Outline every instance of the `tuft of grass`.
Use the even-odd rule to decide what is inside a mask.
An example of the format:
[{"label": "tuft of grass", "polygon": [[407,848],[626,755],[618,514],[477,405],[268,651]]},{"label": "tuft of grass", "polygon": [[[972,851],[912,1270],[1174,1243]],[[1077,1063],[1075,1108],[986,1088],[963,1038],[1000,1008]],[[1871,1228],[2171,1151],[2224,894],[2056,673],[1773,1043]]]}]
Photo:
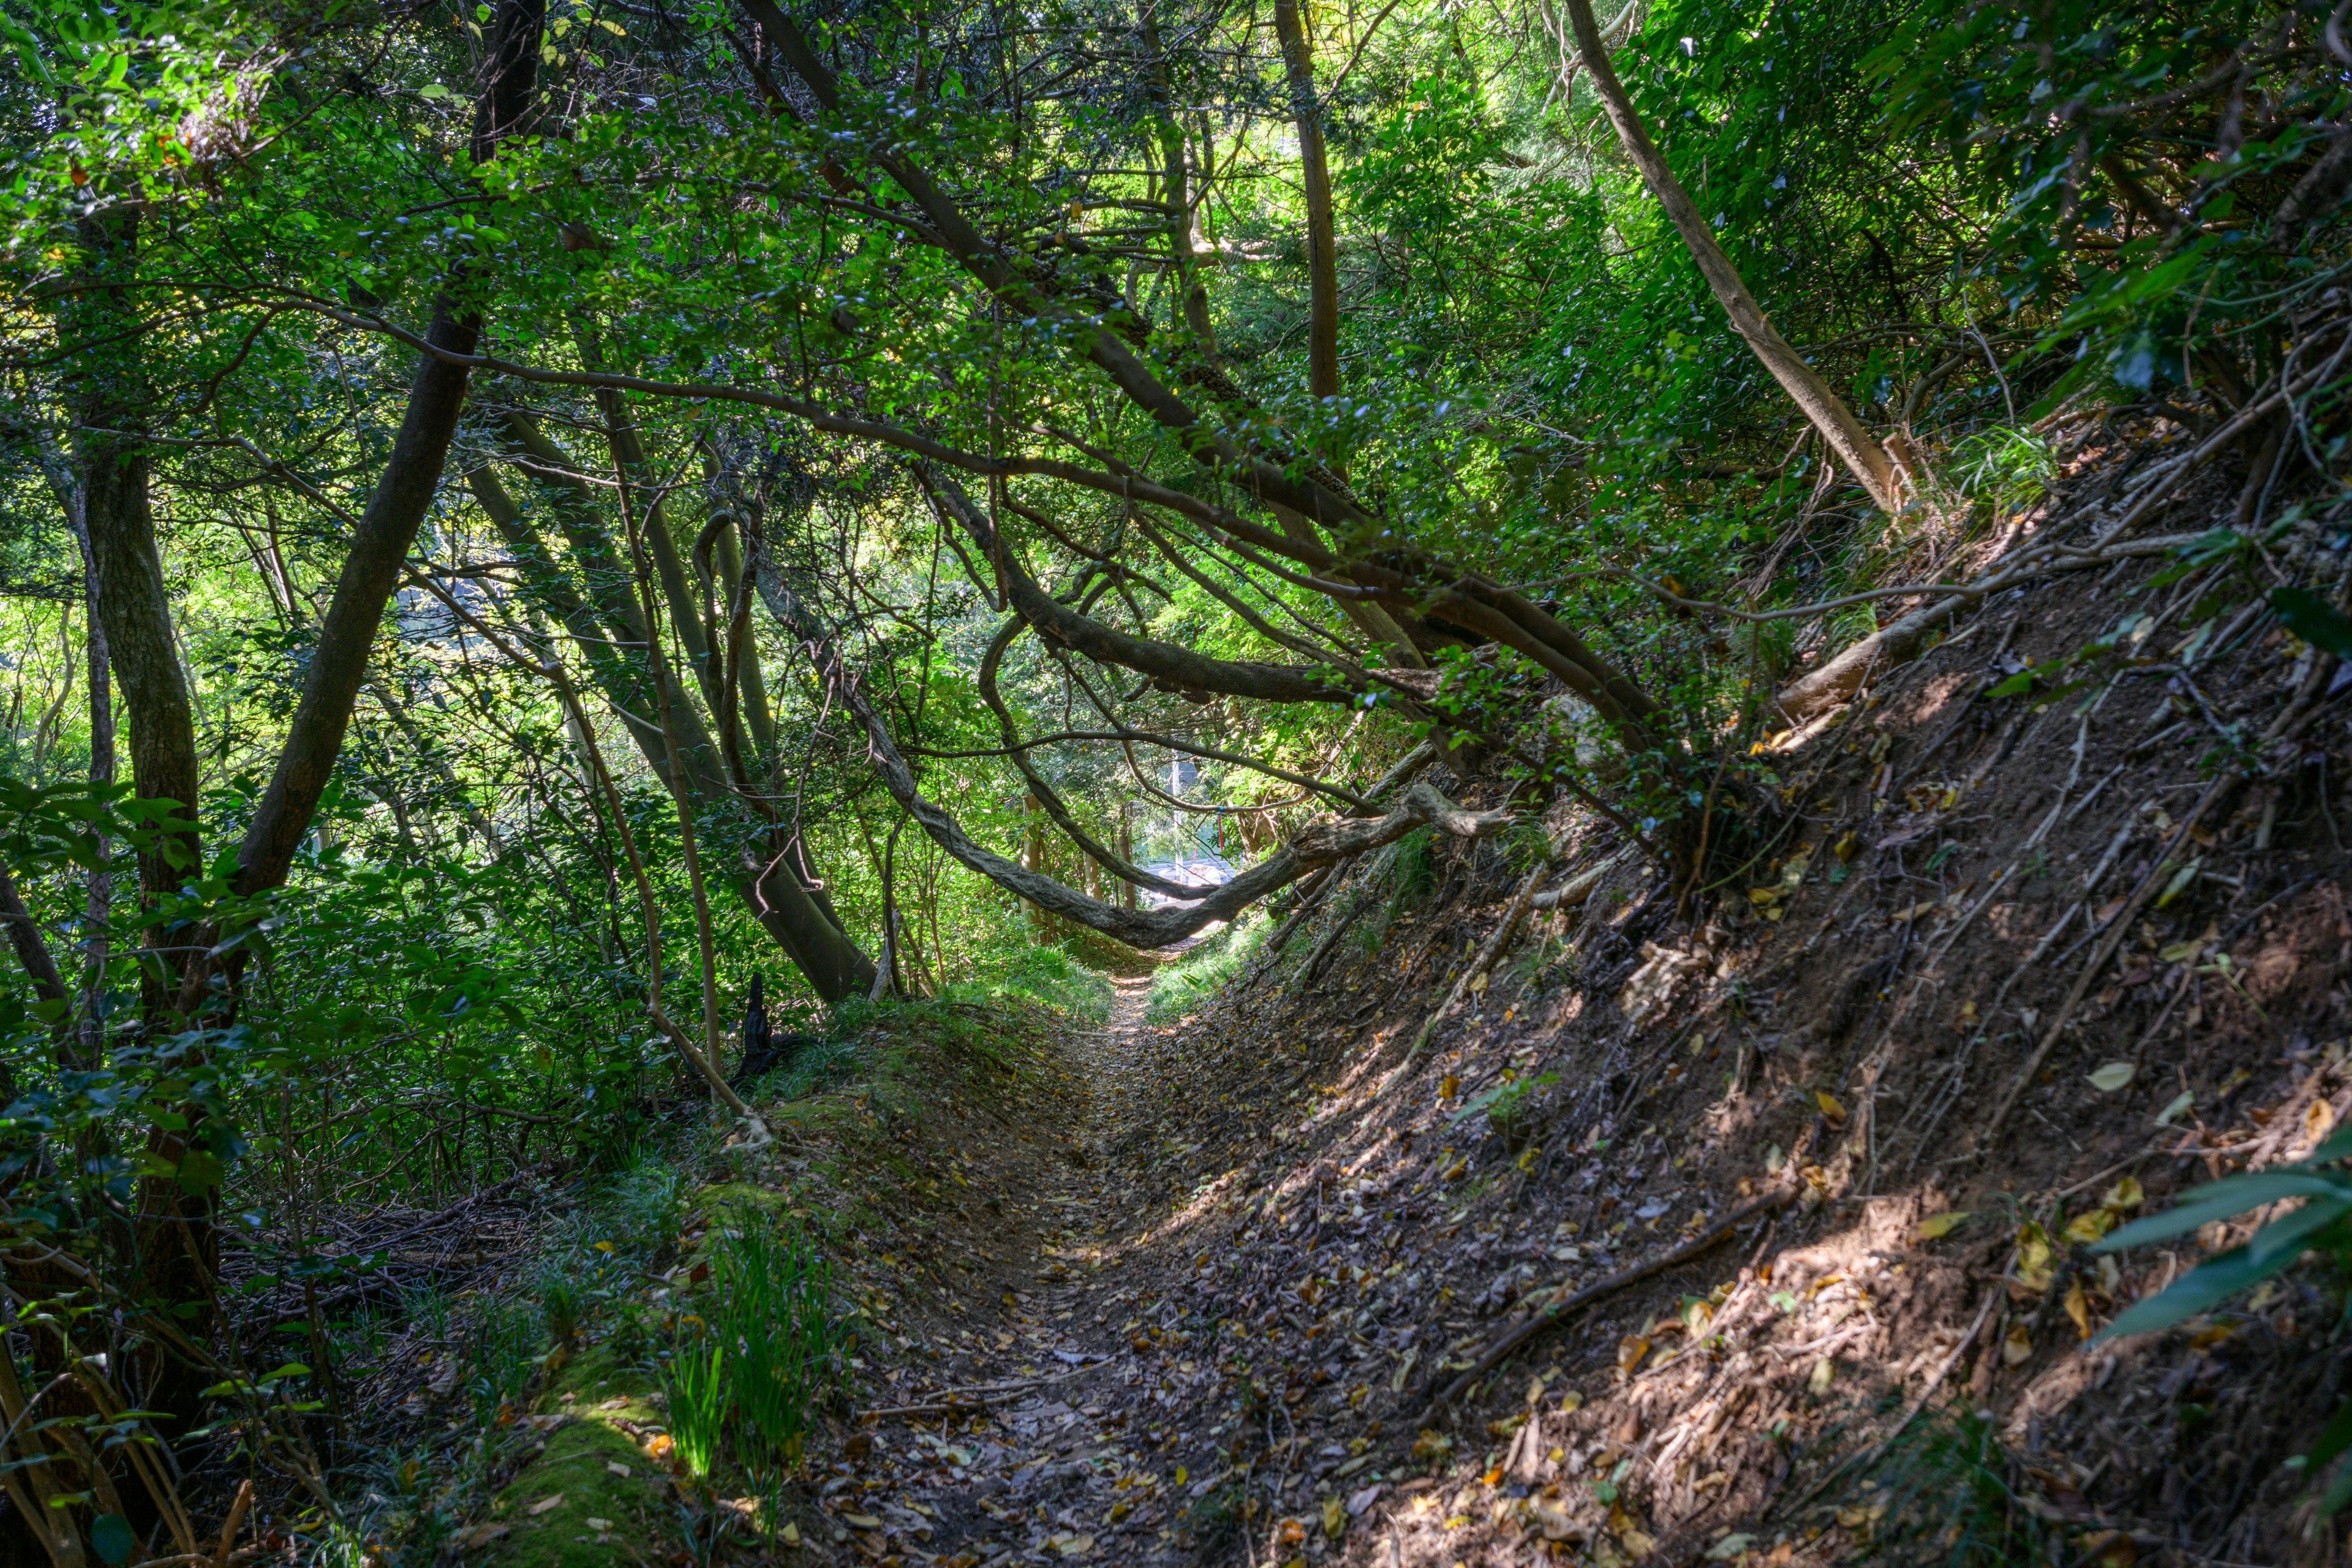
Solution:
[{"label": "tuft of grass", "polygon": [[1885,1510],[1874,1531],[1873,1557],[1898,1563],[1936,1563],[1956,1568],[2008,1568],[2013,1564],[2050,1561],[2057,1542],[2049,1528],[2021,1500],[2012,1483],[2016,1461],[1989,1420],[1964,1405],[1923,1413],[1866,1478],[1858,1475],[1840,1489],[1874,1514]]},{"label": "tuft of grass", "polygon": [[735,1428],[736,1457],[748,1471],[798,1461],[811,1406],[830,1383],[834,1370],[831,1326],[828,1319],[829,1271],[824,1260],[803,1237],[755,1228],[724,1237],[714,1256],[719,1300],[711,1317],[726,1358],[727,1381],[741,1419]]},{"label": "tuft of grass", "polygon": [[502,1409],[520,1401],[535,1368],[543,1342],[539,1314],[527,1305],[495,1301],[484,1307],[470,1324],[465,1342],[465,1383],[478,1426],[494,1426]]},{"label": "tuft of grass", "polygon": [[670,1435],[677,1458],[696,1482],[707,1481],[719,1449],[732,1403],[725,1368],[725,1347],[715,1336],[682,1330],[659,1373]]},{"label": "tuft of grass", "polygon": [[1156,1023],[1167,1023],[1198,1008],[1213,994],[1225,984],[1258,952],[1271,933],[1271,922],[1261,913],[1254,912],[1238,922],[1223,928],[1193,946],[1182,958],[1161,968],[1155,975],[1146,1005],[1146,1018]]}]

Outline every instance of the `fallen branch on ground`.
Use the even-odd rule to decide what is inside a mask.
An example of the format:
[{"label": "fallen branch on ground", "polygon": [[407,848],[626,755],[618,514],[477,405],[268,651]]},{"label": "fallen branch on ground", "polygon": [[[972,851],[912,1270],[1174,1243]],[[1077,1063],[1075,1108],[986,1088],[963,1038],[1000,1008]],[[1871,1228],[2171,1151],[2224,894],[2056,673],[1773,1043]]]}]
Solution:
[{"label": "fallen branch on ground", "polygon": [[1417,1425],[1434,1409],[1450,1405],[1472,1385],[1486,1377],[1528,1342],[1561,1326],[1578,1310],[1600,1299],[1690,1259],[1717,1245],[1752,1219],[1785,1205],[1795,1197],[1799,1189],[1793,1183],[1742,1206],[1684,1244],[1595,1282],[1510,1331],[1465,1371],[1441,1390],[1427,1395],[1419,1405],[1412,1425]]},{"label": "fallen branch on ground", "polygon": [[[950,1415],[987,1408],[1019,1399],[1035,1388],[1068,1379],[1108,1364],[1107,1357],[1054,1373],[1002,1384],[976,1385],[965,1389],[949,1390],[931,1401],[901,1406],[878,1407],[860,1413],[858,1419]],[[975,1394],[982,1397],[965,1398]]]}]

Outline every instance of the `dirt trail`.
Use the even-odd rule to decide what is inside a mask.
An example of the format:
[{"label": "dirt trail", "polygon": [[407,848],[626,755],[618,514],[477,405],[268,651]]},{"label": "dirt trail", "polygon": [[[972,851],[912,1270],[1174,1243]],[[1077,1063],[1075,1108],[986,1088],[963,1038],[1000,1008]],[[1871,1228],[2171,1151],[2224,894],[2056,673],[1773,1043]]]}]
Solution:
[{"label": "dirt trail", "polygon": [[1054,1108],[1076,1149],[1025,1163],[1027,1181],[995,1195],[1013,1221],[1026,1214],[1035,1247],[1025,1286],[1006,1294],[1002,1321],[980,1329],[934,1322],[928,1348],[940,1352],[936,1363],[910,1374],[901,1367],[865,1406],[840,1472],[822,1489],[822,1504],[835,1520],[830,1543],[869,1560],[928,1561],[947,1568],[1028,1561],[1192,1562],[1172,1527],[1217,1474],[1213,1458],[1204,1467],[1198,1406],[1217,1393],[1215,1370],[1190,1360],[1164,1368],[1149,1352],[1157,1336],[1137,1320],[1135,1303],[1152,1295],[1150,1220],[1166,1213],[1139,1162],[1113,1152],[1135,1148],[1156,1097],[1143,1048],[1149,976],[1118,979],[1107,1027],[1070,1034],[1072,1091]]}]

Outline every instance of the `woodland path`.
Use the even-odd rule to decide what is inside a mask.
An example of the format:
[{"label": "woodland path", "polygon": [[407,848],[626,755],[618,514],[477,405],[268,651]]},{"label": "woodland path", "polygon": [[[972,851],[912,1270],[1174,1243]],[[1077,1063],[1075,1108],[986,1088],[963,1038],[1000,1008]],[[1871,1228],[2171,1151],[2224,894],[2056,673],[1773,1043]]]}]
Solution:
[{"label": "woodland path", "polygon": [[1189,1563],[1241,1561],[1244,1550],[1213,1504],[1195,1505],[1217,1485],[1220,1470],[1211,1433],[1223,1395],[1213,1353],[1188,1360],[1156,1352],[1164,1329],[1143,1310],[1165,1288],[1153,1275],[1176,1264],[1154,1229],[1169,1216],[1170,1181],[1145,1169],[1144,1155],[1160,1152],[1181,1170],[1181,1146],[1153,1152],[1153,1111],[1162,1095],[1145,1064],[1147,975],[1118,978],[1108,1026],[1066,1037],[1074,1079],[1068,1102],[1055,1108],[1074,1143],[1035,1159],[1026,1189],[996,1194],[1009,1218],[1025,1215],[1035,1245],[1026,1287],[1011,1294],[1000,1322],[934,1326],[938,1361],[877,1390],[861,1405],[850,1472],[827,1484],[821,1505],[836,1523],[825,1533],[839,1560],[934,1564],[940,1568],[1024,1563]]}]

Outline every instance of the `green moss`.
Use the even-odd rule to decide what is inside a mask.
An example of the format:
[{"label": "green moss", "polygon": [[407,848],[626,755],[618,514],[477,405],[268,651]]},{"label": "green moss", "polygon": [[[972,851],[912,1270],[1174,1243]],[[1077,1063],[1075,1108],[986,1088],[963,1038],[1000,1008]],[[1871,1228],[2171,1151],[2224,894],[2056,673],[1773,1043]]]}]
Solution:
[{"label": "green moss", "polygon": [[[648,1399],[653,1384],[642,1372],[623,1364],[607,1351],[584,1355],[566,1368],[554,1393],[541,1401],[542,1413],[562,1412],[570,1417],[550,1436],[546,1447],[495,1498],[488,1517],[509,1529],[482,1561],[506,1568],[604,1568],[622,1558],[623,1542],[641,1548],[667,1538],[673,1531],[667,1476],[615,1422],[658,1424],[659,1415]],[[559,1495],[562,1500],[537,1515],[531,1508]],[[590,1526],[591,1519],[607,1521],[603,1531]]]}]

